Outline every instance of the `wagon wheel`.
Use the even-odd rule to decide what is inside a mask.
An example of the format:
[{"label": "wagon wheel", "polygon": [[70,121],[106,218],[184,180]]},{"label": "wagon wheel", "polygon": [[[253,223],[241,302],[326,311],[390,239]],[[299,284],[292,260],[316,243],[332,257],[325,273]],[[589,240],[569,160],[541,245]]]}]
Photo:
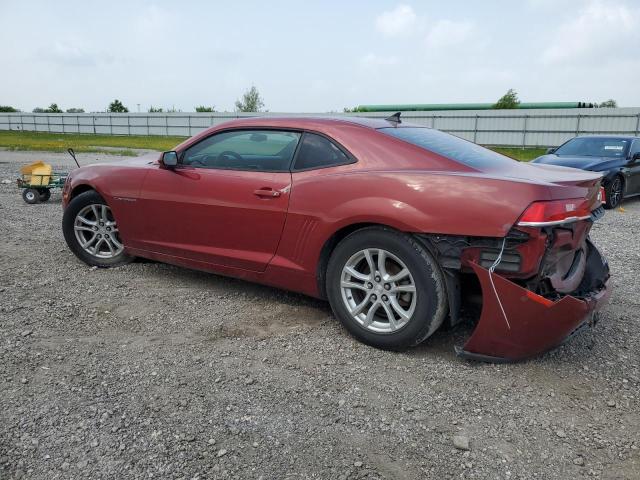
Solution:
[{"label": "wagon wheel", "polygon": [[40,202],[40,193],[37,189],[33,188],[28,188],[23,191],[22,195],[25,202],[29,204],[36,204]]},{"label": "wagon wheel", "polygon": [[46,202],[50,199],[51,195],[51,193],[50,189],[46,188],[40,188],[38,189],[40,202]]}]

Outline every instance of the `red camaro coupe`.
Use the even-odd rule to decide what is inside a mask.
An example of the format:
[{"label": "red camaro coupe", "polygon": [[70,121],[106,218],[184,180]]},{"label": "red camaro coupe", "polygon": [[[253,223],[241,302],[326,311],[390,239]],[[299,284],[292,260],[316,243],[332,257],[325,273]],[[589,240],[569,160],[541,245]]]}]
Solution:
[{"label": "red camaro coupe", "polygon": [[532,357],[560,344],[583,326],[593,323],[595,312],[608,297],[609,266],[588,237],[593,222],[602,215],[600,174],[562,167],[522,163],[438,130],[402,123],[398,114],[387,119],[262,117],[235,120],[211,128],[177,146],[174,151],[122,162],[85,166],[70,173],[63,191],[63,232],[70,249],[87,264],[102,267],[121,266],[137,256],[249,280],[328,299],[336,316],[355,337],[372,346],[398,350],[421,343],[443,324],[456,325],[468,298],[482,298],[482,313],[470,338],[457,351],[464,357],[495,361]]}]

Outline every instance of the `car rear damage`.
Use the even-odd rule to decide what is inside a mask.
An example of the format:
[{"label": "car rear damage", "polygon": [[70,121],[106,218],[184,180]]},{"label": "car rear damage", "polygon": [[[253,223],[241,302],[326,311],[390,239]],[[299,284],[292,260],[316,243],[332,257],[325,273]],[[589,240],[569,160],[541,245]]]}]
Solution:
[{"label": "car rear damage", "polygon": [[605,213],[601,205],[600,180],[596,179],[587,186],[588,194],[583,198],[533,202],[504,238],[499,238],[429,235],[423,237],[431,246],[446,274],[452,324],[459,322],[461,306],[473,304],[474,293],[481,292],[482,311],[475,329],[463,346],[455,348],[461,357],[490,361],[516,361],[536,356],[559,345],[583,327],[595,323],[597,310],[606,302],[610,293],[608,263],[588,237],[592,225]]}]

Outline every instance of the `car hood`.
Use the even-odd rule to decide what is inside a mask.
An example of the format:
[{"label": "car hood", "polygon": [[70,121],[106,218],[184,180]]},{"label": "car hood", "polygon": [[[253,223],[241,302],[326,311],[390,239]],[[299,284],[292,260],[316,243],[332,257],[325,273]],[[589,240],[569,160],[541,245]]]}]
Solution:
[{"label": "car hood", "polygon": [[548,154],[535,159],[532,163],[537,164],[555,165],[560,166],[576,168],[588,170],[598,170],[610,164],[619,162],[619,159],[613,159],[609,157],[576,156],[560,156],[553,154]]}]

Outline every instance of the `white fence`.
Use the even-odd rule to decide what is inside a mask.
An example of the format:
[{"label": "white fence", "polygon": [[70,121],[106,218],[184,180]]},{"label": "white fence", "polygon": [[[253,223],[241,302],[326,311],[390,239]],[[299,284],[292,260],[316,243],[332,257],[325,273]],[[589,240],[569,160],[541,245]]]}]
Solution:
[{"label": "white fence", "polygon": [[[403,112],[402,117],[405,121],[436,128],[484,145],[516,146],[520,147],[539,146],[556,146],[577,135],[598,134],[640,135],[640,108],[628,108],[608,109],[596,109],[495,110],[418,112]],[[329,114],[296,114],[274,113],[263,114],[223,113],[137,113],[115,114],[103,113],[79,114],[0,113],[0,130],[119,135],[160,135],[191,136],[209,127],[235,118],[261,115],[284,116],[325,116]],[[336,116],[386,117],[389,113],[330,114]]]}]

